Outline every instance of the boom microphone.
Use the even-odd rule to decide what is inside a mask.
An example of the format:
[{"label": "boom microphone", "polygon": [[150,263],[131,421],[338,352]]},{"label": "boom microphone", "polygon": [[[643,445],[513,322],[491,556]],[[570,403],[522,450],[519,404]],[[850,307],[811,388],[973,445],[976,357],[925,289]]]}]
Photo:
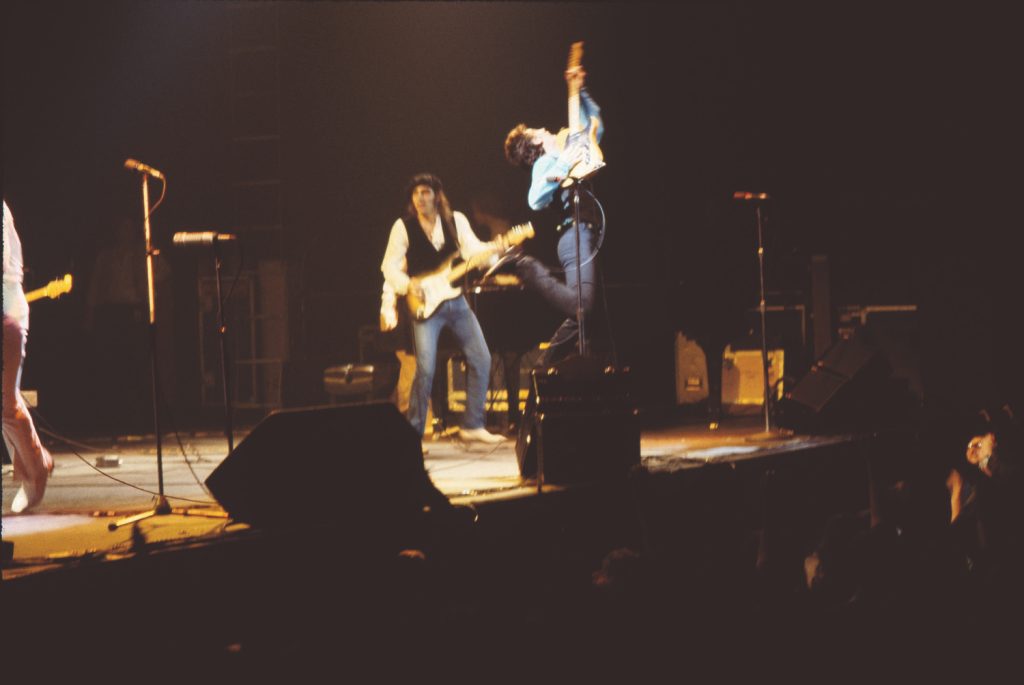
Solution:
[{"label": "boom microphone", "polygon": [[161,180],[164,180],[164,175],[159,171],[134,159],[129,158],[125,161],[124,166],[126,169],[138,171],[149,175]]},{"label": "boom microphone", "polygon": [[207,246],[212,245],[216,242],[227,241],[232,241],[237,239],[237,235],[226,233],[220,233],[213,231],[203,231],[201,232],[177,232],[172,237],[173,244],[180,246],[189,246],[198,245]]}]

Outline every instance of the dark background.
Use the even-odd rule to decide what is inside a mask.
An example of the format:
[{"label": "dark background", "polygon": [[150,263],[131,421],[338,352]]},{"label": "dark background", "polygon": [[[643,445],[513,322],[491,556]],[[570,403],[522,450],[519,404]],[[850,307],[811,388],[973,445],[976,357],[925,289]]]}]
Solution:
[{"label": "dark background", "polygon": [[[141,215],[138,177],[122,168],[129,156],[161,169],[169,179],[167,199],[153,217],[154,241],[173,273],[169,399],[179,423],[211,421],[213,408],[200,406],[197,274],[209,271],[206,253],[177,251],[168,244],[174,231],[209,228],[240,233],[249,266],[263,258],[283,259],[287,270],[288,361],[284,379],[286,404],[324,402],[319,374],[326,365],[356,360],[358,326],[376,323],[381,277],[378,269],[390,226],[404,205],[403,187],[410,174],[428,169],[442,176],[454,207],[466,211],[473,195],[491,191],[510,207],[511,218],[551,226],[524,205],[529,175],[505,163],[501,143],[516,122],[558,129],[565,121],[563,70],[570,42],[584,40],[589,89],[604,111],[606,167],[594,182],[609,219],[603,258],[612,331],[621,360],[637,369],[645,405],[673,404],[673,335],[733,337],[744,332],[744,309],[757,305],[756,233],[752,207],[730,201],[733,190],[767,191],[769,303],[809,302],[809,256],[828,255],[834,304],[918,304],[926,387],[937,405],[970,406],[1017,390],[1020,279],[1013,249],[1019,224],[1010,152],[1019,125],[1011,102],[1020,82],[1016,16],[998,6],[860,3],[695,3],[686,5],[501,3],[256,3],[177,2],[99,3],[8,2],[3,5],[3,193],[16,217],[28,267],[26,290],[71,270],[77,290],[59,302],[35,305],[24,386],[40,389],[43,413],[63,429],[85,431],[103,429],[115,364],[101,361],[84,322],[85,298],[97,248],[109,241],[119,214]],[[238,209],[233,203],[233,52],[239,12],[276,12],[282,232],[274,239],[235,225]]]}]

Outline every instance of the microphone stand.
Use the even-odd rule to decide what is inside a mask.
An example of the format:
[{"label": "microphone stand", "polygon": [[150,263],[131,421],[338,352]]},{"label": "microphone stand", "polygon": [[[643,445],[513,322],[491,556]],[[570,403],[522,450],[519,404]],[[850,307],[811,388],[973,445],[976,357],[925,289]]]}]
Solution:
[{"label": "microphone stand", "polygon": [[573,227],[575,235],[575,247],[577,282],[577,309],[578,343],[577,348],[580,357],[585,357],[587,353],[587,346],[585,332],[584,314],[582,300],[582,264],[579,207],[580,202],[579,189],[580,179],[569,177],[571,181],[570,187],[573,195]]},{"label": "microphone stand", "polygon": [[225,411],[225,435],[227,439],[230,454],[233,450],[233,410],[230,391],[226,344],[226,327],[224,319],[221,270],[223,261],[220,252],[219,242],[215,234],[212,242],[214,259],[215,276],[217,303],[218,331],[222,377],[223,396]]},{"label": "microphone stand", "polygon": [[580,350],[580,356],[587,356],[587,336],[584,327],[583,302],[583,255],[580,249],[580,181],[572,183],[572,227],[575,231],[575,248],[577,248],[577,327],[580,334],[579,346]]},{"label": "microphone stand", "polygon": [[763,235],[762,214],[760,202],[755,206],[758,242],[759,286],[760,302],[759,306],[760,326],[760,341],[761,345],[764,394],[763,412],[764,416],[764,432],[771,433],[770,414],[769,408],[770,396],[769,365],[766,332],[766,296]]},{"label": "microphone stand", "polygon": [[747,436],[747,440],[753,441],[774,439],[791,435],[790,431],[777,431],[772,428],[770,414],[771,390],[769,376],[769,368],[766,327],[766,288],[764,234],[761,200],[767,199],[767,195],[762,193],[758,197],[748,193],[744,198],[738,192],[735,199],[756,200],[755,210],[757,229],[757,250],[759,274],[759,296],[760,340],[764,393],[763,412],[764,428],[763,432]]},{"label": "microphone stand", "polygon": [[150,213],[148,183],[149,174],[142,173],[142,193],[147,279],[147,287],[149,320],[148,324],[150,344],[152,400],[156,443],[158,482],[158,495],[152,510],[121,519],[108,525],[108,529],[112,531],[124,525],[131,524],[156,515],[166,515],[171,513],[171,508],[164,494],[164,487],[161,433],[159,415],[159,378],[158,365],[154,275],[153,258],[156,253],[152,247],[150,223]]}]

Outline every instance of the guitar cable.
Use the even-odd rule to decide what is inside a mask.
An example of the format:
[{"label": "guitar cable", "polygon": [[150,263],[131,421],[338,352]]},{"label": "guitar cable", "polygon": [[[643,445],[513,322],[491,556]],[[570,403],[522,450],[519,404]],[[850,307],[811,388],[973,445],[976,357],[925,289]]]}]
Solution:
[{"label": "guitar cable", "polygon": [[592,262],[597,256],[602,248],[605,236],[606,220],[605,212],[603,206],[592,191],[584,186],[583,190],[591,199],[597,207],[600,213],[600,227],[598,231],[598,239],[589,258],[583,262],[580,266],[584,266]]},{"label": "guitar cable", "polygon": [[156,203],[151,207],[148,213],[145,218],[148,219],[154,214],[157,208],[161,205],[165,198],[166,194],[167,186],[167,182],[165,176],[160,176],[159,179],[162,185],[161,194],[158,199]]},{"label": "guitar cable", "polygon": [[[96,451],[104,451],[97,448],[75,441],[60,434],[53,430],[52,424],[36,409],[32,409],[32,413],[35,419],[42,425],[37,428],[39,432],[68,446],[73,454],[87,466],[102,475],[111,480],[139,491],[157,497],[158,493],[121,479],[97,467],[73,447],[77,446]],[[174,499],[197,504],[210,505],[218,503],[211,501],[196,500],[179,496],[165,495],[169,499]],[[191,471],[191,465],[183,449],[183,455]]]}]

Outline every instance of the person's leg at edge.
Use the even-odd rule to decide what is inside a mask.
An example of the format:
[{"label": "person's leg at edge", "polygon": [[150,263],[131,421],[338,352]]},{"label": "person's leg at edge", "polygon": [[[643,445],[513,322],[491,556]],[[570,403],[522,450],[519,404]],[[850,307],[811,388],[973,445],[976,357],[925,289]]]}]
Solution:
[{"label": "person's leg at edge", "polygon": [[46,489],[47,479],[53,467],[52,457],[42,445],[34,426],[29,411],[20,394],[20,380],[27,334],[21,324],[14,317],[3,316],[3,354],[2,395],[3,407],[2,428],[3,436],[12,460],[14,477],[22,482],[22,488],[17,495],[13,507],[19,512],[40,502]]}]

